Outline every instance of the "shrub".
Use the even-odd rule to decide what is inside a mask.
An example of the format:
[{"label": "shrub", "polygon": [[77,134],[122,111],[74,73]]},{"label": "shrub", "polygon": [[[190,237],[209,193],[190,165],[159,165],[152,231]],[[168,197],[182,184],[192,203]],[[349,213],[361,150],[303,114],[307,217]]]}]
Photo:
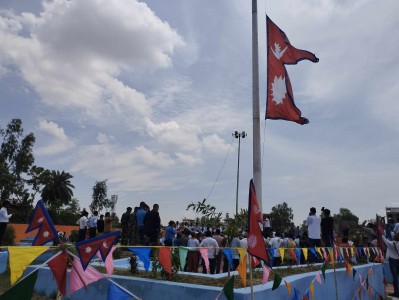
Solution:
[{"label": "shrub", "polygon": [[5,234],[3,238],[2,245],[7,246],[14,246],[15,244],[15,237],[16,239],[15,231],[14,227],[12,225],[8,225],[6,229]]}]

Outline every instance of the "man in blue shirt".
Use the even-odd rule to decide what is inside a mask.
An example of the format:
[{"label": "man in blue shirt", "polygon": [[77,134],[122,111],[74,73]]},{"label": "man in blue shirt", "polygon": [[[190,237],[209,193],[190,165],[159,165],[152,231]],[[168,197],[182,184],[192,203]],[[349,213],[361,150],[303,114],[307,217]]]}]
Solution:
[{"label": "man in blue shirt", "polygon": [[176,226],[175,222],[171,220],[165,230],[165,238],[164,245],[167,246],[172,246],[174,238],[175,238],[176,232],[175,226]]},{"label": "man in blue shirt", "polygon": [[96,237],[97,225],[97,223],[98,211],[94,211],[92,216],[90,217],[88,221],[89,229],[89,238],[93,238]]},{"label": "man in blue shirt", "polygon": [[147,209],[145,209],[149,206],[144,202],[140,202],[140,207],[136,214],[136,219],[137,229],[139,237],[139,243],[142,245],[144,245],[144,220],[145,216],[147,213]]}]

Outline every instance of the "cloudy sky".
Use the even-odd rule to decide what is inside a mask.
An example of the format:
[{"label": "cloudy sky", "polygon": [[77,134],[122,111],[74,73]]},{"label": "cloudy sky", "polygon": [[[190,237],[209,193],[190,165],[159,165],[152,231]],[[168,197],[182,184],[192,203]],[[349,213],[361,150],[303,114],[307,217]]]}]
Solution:
[{"label": "cloudy sky", "polygon": [[[162,223],[194,216],[185,210],[188,204],[205,198],[221,212],[233,214],[235,210],[238,140],[231,136],[235,130],[248,132],[248,136],[241,140],[239,207],[247,207],[249,181],[252,177],[252,98],[251,1],[237,0],[152,0],[139,2],[135,0],[56,0],[52,1],[1,0],[0,5],[0,126],[4,127],[13,117],[22,119],[25,131],[34,133],[37,139],[34,149],[36,164],[52,170],[63,170],[73,175],[74,192],[82,207],[89,207],[94,181],[108,180],[109,195],[118,195],[117,213],[122,213],[127,206],[136,206],[142,200],[150,204],[159,203]],[[303,0],[275,0],[258,2],[260,91],[261,116],[265,112],[266,57],[265,13],[287,34],[293,46],[314,52],[320,60],[316,65],[306,60],[288,68],[297,105],[311,122],[303,126],[291,122],[270,120],[261,122],[263,170],[263,209],[266,213],[275,205],[285,201],[294,210],[294,222],[299,225],[306,217],[310,206],[327,207],[335,214],[342,207],[348,208],[363,220],[375,217],[376,212],[382,214],[386,206],[399,205],[399,117],[399,53],[399,2],[395,0],[378,1],[364,0]]]}]

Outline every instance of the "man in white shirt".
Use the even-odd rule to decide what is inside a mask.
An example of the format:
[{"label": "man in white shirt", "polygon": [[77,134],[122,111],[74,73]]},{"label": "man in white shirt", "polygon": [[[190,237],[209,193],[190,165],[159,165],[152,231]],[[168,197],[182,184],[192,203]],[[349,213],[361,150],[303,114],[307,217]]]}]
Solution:
[{"label": "man in white shirt", "polygon": [[88,217],[88,212],[83,210],[82,215],[78,221],[75,223],[79,225],[79,235],[78,242],[83,241],[86,239],[86,235],[87,231],[88,220],[87,215]]},{"label": "man in white shirt", "polygon": [[273,260],[273,265],[279,265],[282,263],[281,258],[280,252],[278,250],[280,247],[283,240],[282,241],[281,236],[277,231],[271,239],[270,238],[269,244],[271,249],[274,249]]},{"label": "man in white shirt", "polygon": [[308,235],[309,239],[310,247],[321,247],[321,221],[320,217],[316,215],[316,210],[313,206],[310,210],[309,216],[307,217],[306,224],[308,228]]},{"label": "man in white shirt", "polygon": [[89,231],[89,238],[93,238],[96,237],[97,227],[98,211],[94,211],[92,216],[90,217],[88,221]]},{"label": "man in white shirt", "polygon": [[[205,233],[205,237],[200,244],[200,247],[209,247],[208,250],[208,254],[209,264],[210,274],[215,274],[216,266],[216,261],[215,256],[217,255],[219,251],[219,247],[217,242],[213,237],[212,239],[212,235],[211,231],[206,231]],[[203,265],[203,273],[207,274],[205,264],[205,262]]]},{"label": "man in white shirt", "polygon": [[2,208],[0,210],[0,245],[1,247],[2,243],[5,233],[8,222],[9,224],[9,219],[11,218],[12,214],[8,214],[7,208],[9,207],[9,202],[7,201],[6,200],[3,204]]}]

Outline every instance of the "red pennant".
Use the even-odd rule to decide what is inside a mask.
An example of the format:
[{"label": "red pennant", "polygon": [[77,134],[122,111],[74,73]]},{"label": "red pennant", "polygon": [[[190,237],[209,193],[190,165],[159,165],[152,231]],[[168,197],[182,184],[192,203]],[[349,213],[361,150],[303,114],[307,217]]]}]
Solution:
[{"label": "red pennant", "polygon": [[299,262],[295,252],[294,249],[290,248],[289,247],[289,251],[292,257],[295,261],[298,266]]},{"label": "red pennant", "polygon": [[171,255],[170,248],[168,247],[163,247],[159,248],[159,255],[158,257],[159,261],[161,264],[169,274],[172,274],[172,268]]},{"label": "red pennant", "polygon": [[300,124],[307,124],[309,121],[301,116],[301,111],[295,105],[291,83],[284,64],[296,64],[301,60],[307,59],[313,62],[318,62],[319,60],[313,53],[303,50],[297,49],[291,45],[285,33],[279,28],[267,17],[267,90],[267,102],[266,119],[282,119],[296,122]]},{"label": "red pennant", "polygon": [[50,268],[57,283],[59,291],[64,295],[66,295],[66,288],[67,266],[67,254],[64,252],[59,255],[53,259],[47,264]]},{"label": "red pennant", "polygon": [[80,242],[76,244],[76,248],[79,254],[83,269],[85,270],[92,258],[96,255],[97,251],[100,251],[101,257],[105,263],[106,258],[111,250],[113,245],[117,243],[120,235],[120,231],[116,231],[108,234],[101,235],[101,236]]},{"label": "red pennant", "polygon": [[253,180],[251,180],[249,190],[249,198],[248,211],[249,215],[248,230],[248,253],[268,263],[268,257],[266,248],[262,233],[260,228],[259,223],[263,223],[262,215],[256,196]]}]

